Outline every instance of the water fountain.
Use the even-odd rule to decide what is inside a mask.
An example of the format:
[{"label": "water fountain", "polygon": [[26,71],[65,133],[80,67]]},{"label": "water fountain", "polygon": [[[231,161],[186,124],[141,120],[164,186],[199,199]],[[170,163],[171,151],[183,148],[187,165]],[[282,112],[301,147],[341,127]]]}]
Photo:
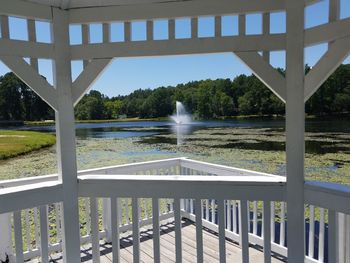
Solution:
[{"label": "water fountain", "polygon": [[191,131],[190,125],[192,120],[191,115],[187,113],[184,106],[181,102],[177,101],[176,102],[176,114],[172,115],[171,118],[175,123],[176,124],[173,129],[173,132],[175,132],[177,136],[177,145],[182,145],[183,143],[183,136],[190,133]]},{"label": "water fountain", "polygon": [[172,120],[174,120],[177,125],[188,124],[192,123],[191,122],[191,117],[186,111],[184,106],[181,102],[177,101],[176,102],[176,114],[175,114],[171,116]]}]

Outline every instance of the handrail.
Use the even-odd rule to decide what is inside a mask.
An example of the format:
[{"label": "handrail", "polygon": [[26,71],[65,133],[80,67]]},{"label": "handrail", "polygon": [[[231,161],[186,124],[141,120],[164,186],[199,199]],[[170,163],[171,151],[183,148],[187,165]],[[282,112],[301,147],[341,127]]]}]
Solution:
[{"label": "handrail", "polygon": [[171,198],[199,198],[206,199],[210,198],[223,199],[270,200],[285,200],[285,182],[273,177],[253,176],[236,176],[232,177],[224,176],[217,176],[213,177],[205,176],[159,176],[149,175],[145,176],[139,175],[134,176],[130,175],[87,175],[83,176],[79,176],[79,193],[81,196],[94,197],[108,197],[113,196],[117,193],[118,197]]},{"label": "handrail", "polygon": [[350,208],[349,204],[350,200],[350,186],[332,183],[322,182],[310,181],[305,183],[304,187],[305,197],[305,202],[310,204],[329,209],[333,210],[347,214],[350,214]]},{"label": "handrail", "polygon": [[[141,162],[126,164],[103,167],[91,169],[82,170],[78,171],[78,175],[93,174],[111,174],[109,173],[119,174],[136,172],[141,170],[143,171],[149,169],[159,169],[169,167],[173,165],[179,165],[181,160],[187,159],[185,157],[181,157],[179,158],[172,158],[160,160]],[[0,180],[0,189],[2,188],[13,187],[44,182],[53,181],[58,181],[58,174],[49,174],[51,175],[38,176],[16,179],[4,180]]]},{"label": "handrail", "polygon": [[43,182],[40,183],[22,186],[12,187],[0,189],[0,214],[34,207],[62,201],[62,184],[55,182]]},{"label": "handrail", "polygon": [[241,175],[248,176],[262,176],[279,178],[279,180],[284,181],[286,181],[286,177],[284,176],[275,175],[271,174],[244,169],[233,167],[228,166],[209,163],[190,159],[183,158],[185,159],[181,159],[181,166],[185,168],[188,168],[200,171],[205,171],[206,173],[215,174],[226,176],[243,176]]}]

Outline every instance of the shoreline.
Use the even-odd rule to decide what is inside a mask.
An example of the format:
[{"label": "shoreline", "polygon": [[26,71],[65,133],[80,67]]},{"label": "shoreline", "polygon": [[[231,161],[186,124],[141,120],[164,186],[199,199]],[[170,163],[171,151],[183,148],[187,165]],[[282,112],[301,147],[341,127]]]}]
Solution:
[{"label": "shoreline", "polygon": [[[222,121],[252,119],[278,120],[284,120],[286,115],[239,115],[237,116],[224,116],[215,118],[205,119],[192,119],[195,121]],[[136,117],[134,118],[117,119],[95,120],[76,120],[75,122],[76,124],[85,123],[105,123],[126,122],[149,122],[166,121],[170,121],[170,117],[148,118],[143,119]],[[349,114],[347,113],[337,114],[313,115],[305,115],[305,120],[312,120],[334,118],[341,118],[350,119]],[[48,126],[55,125],[55,120],[50,120],[48,121],[23,121],[24,126]],[[5,128],[10,128],[14,126],[2,127]],[[17,127],[23,127],[21,126],[15,126]]]}]

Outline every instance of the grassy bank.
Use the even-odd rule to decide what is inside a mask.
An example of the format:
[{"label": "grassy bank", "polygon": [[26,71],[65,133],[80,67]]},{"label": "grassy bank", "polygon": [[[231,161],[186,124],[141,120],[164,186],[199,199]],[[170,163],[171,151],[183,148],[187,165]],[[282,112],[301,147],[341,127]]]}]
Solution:
[{"label": "grassy bank", "polygon": [[55,136],[50,134],[37,132],[21,131],[4,130],[0,130],[0,160],[5,159],[16,156],[31,152],[55,144]]}]

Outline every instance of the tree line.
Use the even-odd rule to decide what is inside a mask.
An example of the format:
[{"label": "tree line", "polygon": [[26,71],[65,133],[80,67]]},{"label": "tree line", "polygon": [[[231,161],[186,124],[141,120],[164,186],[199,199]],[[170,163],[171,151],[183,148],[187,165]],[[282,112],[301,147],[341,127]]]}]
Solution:
[{"label": "tree line", "polygon": [[[97,91],[93,90],[84,96],[75,108],[75,115],[78,120],[90,120],[113,119],[124,117],[153,118],[169,116],[175,112],[175,101],[181,101],[185,107],[195,118],[204,119],[243,115],[284,115],[285,105],[259,80],[254,76],[239,75],[232,80],[224,79],[195,81],[175,86],[161,87],[154,89],[139,89],[126,96],[109,97]],[[0,77],[0,120],[42,120],[54,118],[54,113],[47,104],[43,101],[12,73]],[[308,101],[305,108],[307,114],[320,115],[350,112],[350,64],[340,66]],[[283,70],[279,72],[284,75]],[[310,70],[307,66],[306,71]]]}]

